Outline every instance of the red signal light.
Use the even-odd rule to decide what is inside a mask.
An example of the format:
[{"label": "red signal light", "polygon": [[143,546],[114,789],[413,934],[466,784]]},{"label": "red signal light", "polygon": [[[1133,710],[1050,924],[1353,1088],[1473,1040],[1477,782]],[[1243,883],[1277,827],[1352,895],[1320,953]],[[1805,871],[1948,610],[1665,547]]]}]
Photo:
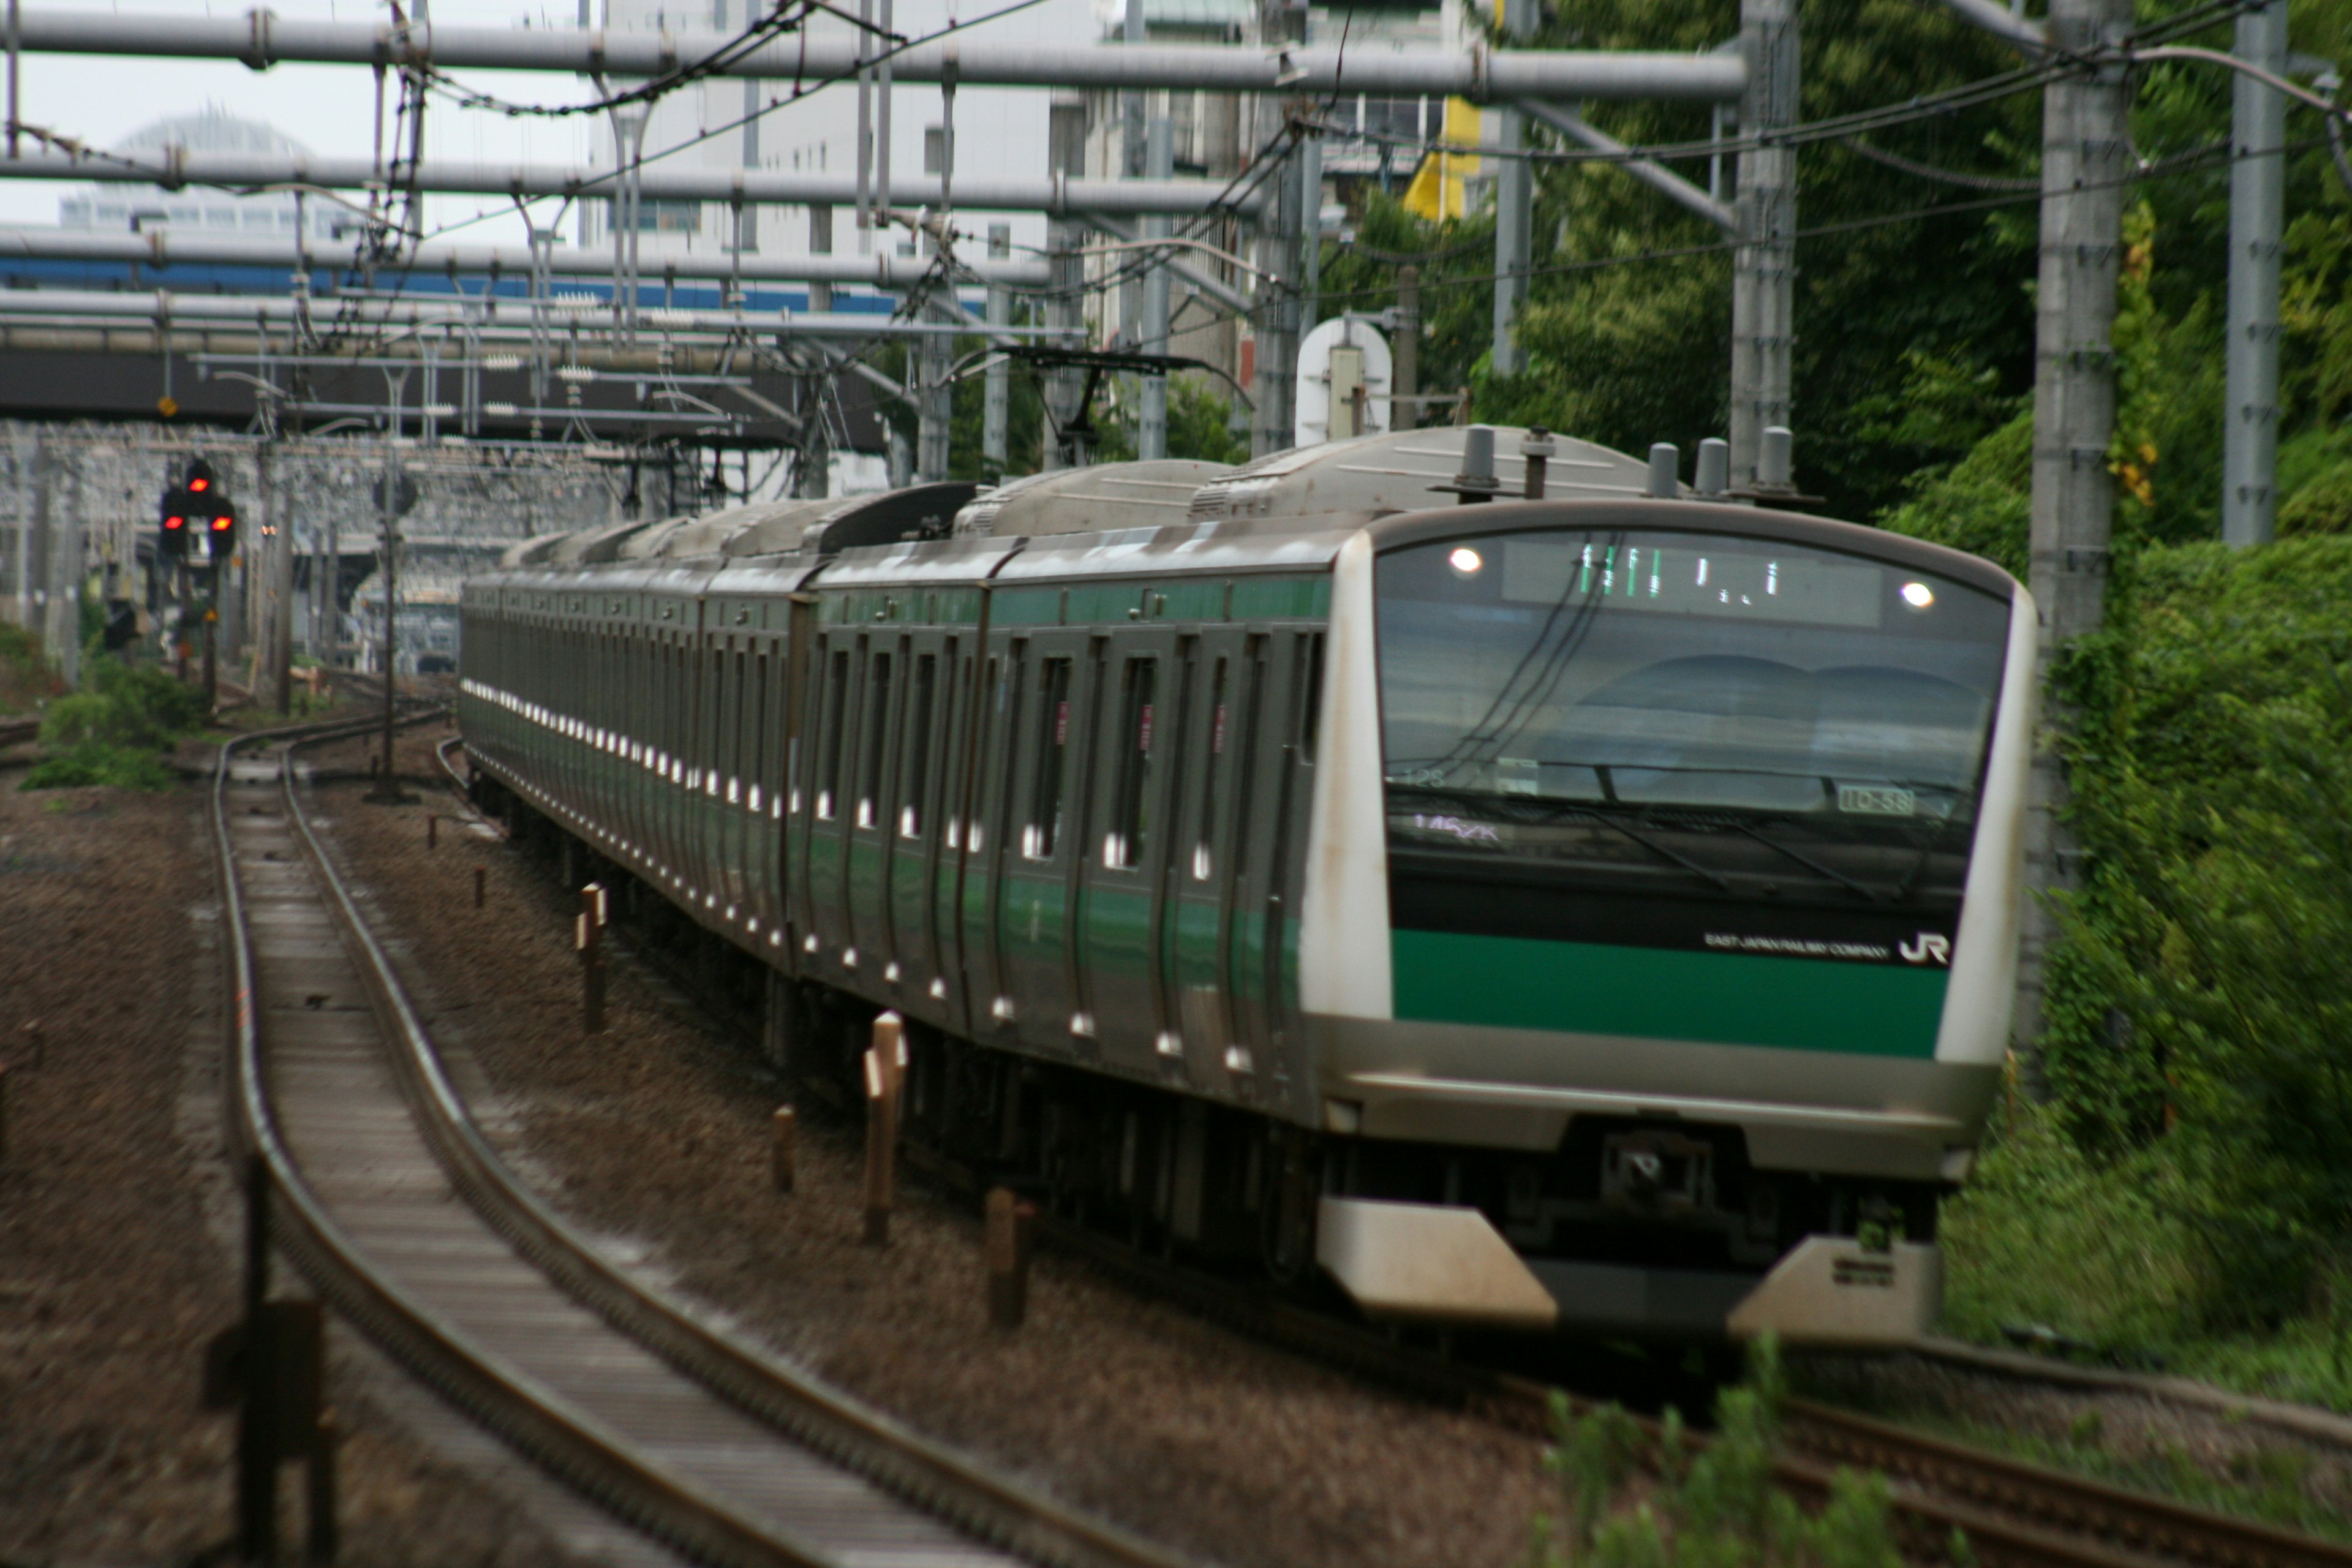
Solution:
[{"label": "red signal light", "polygon": [[164,520],[163,527],[169,531],[184,529],[185,521],[182,516],[167,516]]},{"label": "red signal light", "polygon": [[197,475],[191,479],[187,487],[192,492],[203,492],[210,489],[210,479],[203,475]]},{"label": "red signal light", "polygon": [[216,516],[210,521],[213,531],[223,532],[229,531],[234,525],[234,519],[226,516]]}]

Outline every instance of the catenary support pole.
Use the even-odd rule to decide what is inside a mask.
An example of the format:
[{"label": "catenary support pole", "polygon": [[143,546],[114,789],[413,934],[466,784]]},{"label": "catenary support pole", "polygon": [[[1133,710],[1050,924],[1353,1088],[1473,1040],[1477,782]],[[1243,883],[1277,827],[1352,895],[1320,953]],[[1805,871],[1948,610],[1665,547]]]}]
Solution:
[{"label": "catenary support pole", "polygon": [[1741,51],[1748,63],[1748,87],[1740,106],[1740,133],[1761,143],[1738,153],[1737,167],[1739,239],[1734,264],[1729,443],[1732,489],[1745,490],[1756,483],[1763,428],[1790,423],[1796,209],[1795,148],[1771,142],[1772,132],[1794,126],[1799,113],[1800,40],[1796,0],[1741,0]]},{"label": "catenary support pole", "polygon": [[[1009,466],[1010,362],[1000,355],[992,358],[984,372],[982,443],[982,465],[984,476],[992,481],[1002,479]],[[986,296],[986,320],[991,327],[1001,328],[1011,325],[1012,300],[1010,291],[1002,286],[991,286]],[[1010,258],[1011,226],[1004,224],[992,224],[988,230],[988,255],[992,261]]]},{"label": "catenary support pole", "polygon": [[[2234,74],[2227,311],[2222,535],[2227,543],[2239,548],[2269,542],[2275,531],[2278,356],[2281,327],[2280,262],[2284,227],[2284,96],[2252,76]],[[2287,0],[2269,0],[2240,11],[2235,23],[2234,54],[2276,77],[2287,69]]]},{"label": "catenary support pole", "polygon": [[[1492,331],[1490,364],[1496,374],[1516,374],[1525,366],[1516,332],[1528,286],[1527,273],[1531,262],[1533,169],[1527,159],[1511,155],[1524,146],[1524,116],[1515,108],[1505,106],[1490,110],[1494,122],[1496,215]],[[1537,29],[1536,0],[1502,0],[1504,30],[1514,42],[1524,42]]]},{"label": "catenary support pole", "polygon": [[[946,480],[949,470],[953,386],[950,379],[954,340],[940,334],[920,340],[916,352],[918,424],[916,478],[919,483]],[[920,313],[935,321],[952,320],[931,291],[926,291]]]},{"label": "catenary support pole", "polygon": [[[2129,165],[2129,89],[2123,67],[2112,65],[2060,76],[2045,88],[2036,331],[2037,364],[2031,506],[2030,584],[2042,616],[2041,669],[2102,622],[2114,497],[2107,459],[2116,413],[2112,339],[2122,210]],[[2061,819],[2067,784],[2059,751],[2047,732],[2035,744],[2025,829],[2026,899],[2022,913],[2013,1034],[2018,1069],[2028,1093],[2040,1094],[2045,959],[2057,931],[2048,895],[2074,882],[2078,854]],[[2075,55],[2119,40],[2133,24],[2132,0],[2053,0],[2046,25],[2053,47]],[[2045,700],[2044,731],[2064,729],[2069,715]]]},{"label": "catenary support pole", "polygon": [[[1170,313],[1170,274],[1162,256],[1151,256],[1143,273],[1138,350],[1146,355],[1169,353]],[[1168,456],[1168,378],[1163,374],[1143,375],[1137,441],[1137,457],[1147,461]],[[1172,173],[1173,142],[1171,120],[1163,114],[1150,119],[1147,130],[1143,174],[1148,178],[1166,178]],[[1166,217],[1146,218],[1144,233],[1150,237],[1164,237],[1171,230]]]},{"label": "catenary support pole", "polygon": [[1261,458],[1296,445],[1294,408],[1300,304],[1297,289],[1301,198],[1299,161],[1293,147],[1278,144],[1275,155],[1282,162],[1268,181],[1277,193],[1262,212],[1255,249],[1259,273],[1253,396],[1255,404],[1251,457]]},{"label": "catenary support pole", "polygon": [[[1045,304],[1046,324],[1076,337],[1082,326],[1085,263],[1081,254],[1084,226],[1070,218],[1055,217],[1047,226],[1047,252],[1055,275]],[[1050,368],[1044,376],[1041,468],[1047,470],[1087,464],[1083,444],[1069,429],[1078,414],[1082,373],[1068,366]],[[1084,173],[1087,108],[1083,94],[1057,90],[1049,105],[1049,172],[1058,181]]]}]

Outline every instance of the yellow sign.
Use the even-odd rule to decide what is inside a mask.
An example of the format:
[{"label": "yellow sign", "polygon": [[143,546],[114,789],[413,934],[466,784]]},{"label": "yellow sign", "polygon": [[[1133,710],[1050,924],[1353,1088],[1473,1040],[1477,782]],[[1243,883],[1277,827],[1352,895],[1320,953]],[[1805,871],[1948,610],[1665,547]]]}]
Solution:
[{"label": "yellow sign", "polygon": [[157,409],[163,418],[169,419],[174,417],[179,411],[180,405],[173,396],[166,395],[158,399]]},{"label": "yellow sign", "polygon": [[1441,140],[1445,145],[1425,153],[1402,200],[1404,206],[1427,221],[1439,222],[1467,216],[1465,181],[1479,173],[1481,160],[1475,153],[1446,150],[1480,145],[1482,110],[1464,99],[1454,98],[1445,100]]}]

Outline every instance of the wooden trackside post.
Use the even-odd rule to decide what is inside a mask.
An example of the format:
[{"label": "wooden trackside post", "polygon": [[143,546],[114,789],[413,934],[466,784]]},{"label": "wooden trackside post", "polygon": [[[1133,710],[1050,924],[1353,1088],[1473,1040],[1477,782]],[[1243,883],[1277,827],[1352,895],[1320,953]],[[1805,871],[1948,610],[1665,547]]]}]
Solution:
[{"label": "wooden trackside post", "polygon": [[601,1034],[604,1030],[605,990],[601,933],[607,921],[608,904],[603,884],[591,882],[581,889],[581,909],[575,922],[575,942],[581,957],[583,986],[583,1030],[590,1035]]},{"label": "wooden trackside post", "polygon": [[269,1180],[265,1163],[255,1157],[247,1169],[247,1226],[246,1310],[242,1321],[214,1338],[206,1351],[203,1397],[207,1407],[238,1409],[236,1551],[242,1562],[276,1563],[278,1468],[288,1459],[301,1459],[307,1467],[307,1557],[313,1563],[331,1563],[338,1550],[335,1419],[324,1405],[324,1321],[317,1300],[269,1300],[268,1271]]},{"label": "wooden trackside post", "polygon": [[790,1194],[794,1190],[796,1139],[794,1109],[788,1105],[776,1109],[772,1119],[772,1167],[775,1189],[780,1194]]},{"label": "wooden trackside post", "polygon": [[898,1122],[898,1097],[904,1065],[903,1023],[895,1012],[885,1012],[877,1018],[864,1063],[867,1101],[867,1123],[864,1189],[866,1243],[878,1246],[887,1244],[895,1191],[895,1151]]},{"label": "wooden trackside post", "polygon": [[1011,1190],[1001,1187],[990,1191],[985,1202],[985,1258],[987,1267],[990,1321],[995,1328],[1010,1331],[1020,1328],[1024,1321],[1028,1276],[1036,1210],[1034,1205],[1018,1199]]}]

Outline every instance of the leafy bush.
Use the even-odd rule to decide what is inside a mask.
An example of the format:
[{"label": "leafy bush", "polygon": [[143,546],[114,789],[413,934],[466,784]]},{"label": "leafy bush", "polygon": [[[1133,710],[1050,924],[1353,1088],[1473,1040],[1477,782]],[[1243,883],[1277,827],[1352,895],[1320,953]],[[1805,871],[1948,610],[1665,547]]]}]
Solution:
[{"label": "leafy bush", "polygon": [[145,789],[169,788],[177,781],[159,754],[179,735],[200,726],[206,715],[203,695],[152,667],[132,667],[119,658],[100,656],[88,663],[88,690],[58,699],[48,705],[39,735],[48,755],[27,774],[20,788],[30,790],[100,785]]},{"label": "leafy bush", "polygon": [[1811,1516],[1771,1483],[1771,1453],[1786,1381],[1776,1347],[1768,1336],[1751,1351],[1749,1382],[1719,1395],[1716,1438],[1704,1451],[1691,1453],[1678,1414],[1669,1409],[1654,1456],[1657,1482],[1643,1502],[1624,1508],[1632,1471],[1649,1446],[1639,1426],[1619,1406],[1607,1404],[1580,1417],[1557,1393],[1550,1407],[1555,1440],[1544,1462],[1558,1489],[1556,1510],[1536,1521],[1534,1568],[1902,1568],[1890,1525],[1890,1495],[1885,1478],[1839,1471],[1828,1506]]},{"label": "leafy bush", "polygon": [[19,788],[32,790],[102,786],[148,790],[172,789],[178,782],[176,775],[155,752],[95,741],[83,741],[63,752],[47,756],[30,770]]},{"label": "leafy bush", "polygon": [[25,626],[0,621],[0,713],[26,710],[43,700],[66,690],[44,656],[39,637]]},{"label": "leafy bush", "polygon": [[122,747],[157,749],[168,744],[174,736],[200,726],[205,715],[203,694],[150,666],[132,667],[117,658],[100,658],[89,665],[89,689],[52,703],[44,720],[40,735],[44,743],[56,748],[92,741]]}]

